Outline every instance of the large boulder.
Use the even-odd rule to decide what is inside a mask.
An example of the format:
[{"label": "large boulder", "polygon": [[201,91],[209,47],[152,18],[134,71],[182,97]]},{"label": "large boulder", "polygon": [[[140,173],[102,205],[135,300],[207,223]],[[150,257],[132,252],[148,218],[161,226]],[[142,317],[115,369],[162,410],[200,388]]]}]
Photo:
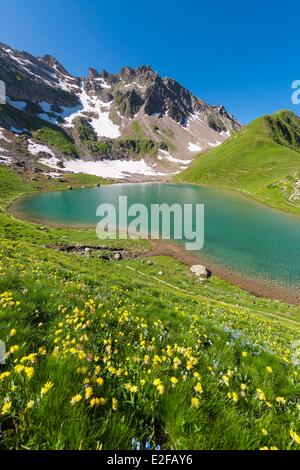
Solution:
[{"label": "large boulder", "polygon": [[190,269],[193,274],[198,277],[207,278],[209,275],[208,271],[206,267],[202,265],[193,265]]}]

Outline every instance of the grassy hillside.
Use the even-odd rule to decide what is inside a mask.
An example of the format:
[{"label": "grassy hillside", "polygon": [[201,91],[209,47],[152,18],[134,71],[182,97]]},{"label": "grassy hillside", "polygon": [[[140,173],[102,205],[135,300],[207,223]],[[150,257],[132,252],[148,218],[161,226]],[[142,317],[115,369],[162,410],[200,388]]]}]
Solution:
[{"label": "grassy hillside", "polygon": [[0,224],[0,338],[5,341],[7,349],[6,366],[0,366],[0,421],[3,433],[0,447],[23,449],[132,449],[132,439],[167,449],[256,449],[265,448],[296,449],[300,447],[299,404],[300,395],[299,366],[294,365],[292,344],[300,337],[300,312],[298,308],[255,297],[214,277],[202,284],[190,275],[188,268],[167,257],[154,258],[150,264],[145,257],[146,242],[111,241],[106,247],[108,252],[120,243],[124,244],[129,257],[119,262],[100,259],[96,249],[88,256],[57,251],[56,244],[88,243],[96,248],[99,243],[93,230],[48,229],[11,219],[4,209],[17,194],[26,191],[32,184],[19,181],[7,168],[2,168],[0,175]]},{"label": "grassy hillside", "polygon": [[272,115],[257,119],[230,138],[220,146],[198,156],[188,169],[176,177],[177,181],[208,184],[226,188],[240,190],[272,206],[293,212],[300,212],[300,192],[298,196],[298,187],[300,191],[300,119],[289,111],[281,111]]},{"label": "grassy hillside", "polygon": [[44,120],[39,118],[34,114],[21,110],[15,108],[8,104],[4,105],[0,105],[0,113],[3,119],[8,119],[8,123],[12,120],[20,129],[24,128],[33,133],[33,137],[40,141],[41,143],[52,146],[56,149],[59,154],[74,156],[77,156],[78,150],[70,136],[62,129]]}]

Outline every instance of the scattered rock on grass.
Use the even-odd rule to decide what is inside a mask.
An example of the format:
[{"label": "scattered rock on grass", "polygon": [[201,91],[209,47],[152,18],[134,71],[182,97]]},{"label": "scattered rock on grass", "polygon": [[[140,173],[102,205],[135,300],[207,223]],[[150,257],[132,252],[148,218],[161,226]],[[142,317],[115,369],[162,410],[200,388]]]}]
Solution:
[{"label": "scattered rock on grass", "polygon": [[202,265],[193,265],[190,269],[193,274],[198,277],[203,278],[207,278],[209,275],[208,271],[206,267]]}]

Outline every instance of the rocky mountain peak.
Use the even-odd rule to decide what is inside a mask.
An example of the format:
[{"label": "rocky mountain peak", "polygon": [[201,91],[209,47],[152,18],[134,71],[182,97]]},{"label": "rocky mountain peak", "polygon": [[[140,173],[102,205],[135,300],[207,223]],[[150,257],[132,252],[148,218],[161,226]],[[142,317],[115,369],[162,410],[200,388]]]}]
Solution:
[{"label": "rocky mountain peak", "polygon": [[72,76],[57,59],[51,55],[47,54],[42,57],[39,58],[40,61],[45,64],[51,68],[62,74],[68,76]]},{"label": "rocky mountain peak", "polygon": [[135,74],[135,69],[128,66],[124,66],[126,67],[121,68],[120,74],[120,78],[125,81],[134,78]]},{"label": "rocky mountain peak", "polygon": [[105,79],[108,78],[109,74],[108,73],[105,69],[102,69],[100,76]]},{"label": "rocky mountain peak", "polygon": [[88,78],[92,79],[96,78],[100,78],[101,76],[98,71],[94,68],[89,68],[88,71]]}]

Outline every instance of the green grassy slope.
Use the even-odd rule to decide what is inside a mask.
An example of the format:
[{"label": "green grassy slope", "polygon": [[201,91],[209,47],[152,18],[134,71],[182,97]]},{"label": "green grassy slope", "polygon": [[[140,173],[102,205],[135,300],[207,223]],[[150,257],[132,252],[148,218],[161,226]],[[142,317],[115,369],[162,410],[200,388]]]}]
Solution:
[{"label": "green grassy slope", "polygon": [[[298,449],[300,444],[299,409],[300,384],[298,366],[293,364],[293,345],[300,335],[300,312],[298,308],[255,297],[215,277],[202,284],[190,275],[188,268],[167,257],[154,258],[151,265],[143,257],[145,242],[127,242],[126,250],[141,254],[140,259],[125,259],[119,262],[101,260],[95,250],[89,257],[45,248],[45,244],[82,242],[96,245],[100,243],[92,230],[40,229],[35,225],[11,219],[5,211],[8,202],[32,184],[20,182],[6,167],[0,175],[0,189],[6,186],[5,197],[0,193],[0,206],[5,209],[0,214],[0,338],[5,341],[8,354],[6,366],[0,366],[0,421],[3,433],[0,447],[23,449],[131,449],[132,438],[168,449],[253,449],[265,448]],[[157,276],[162,269],[164,276]]]},{"label": "green grassy slope", "polygon": [[75,156],[78,154],[78,150],[75,145],[72,139],[63,129],[44,120],[39,118],[34,114],[26,111],[17,109],[8,104],[0,105],[0,113],[4,119],[13,119],[20,129],[24,128],[31,132],[35,138],[44,144],[52,146],[61,154],[66,155]]},{"label": "green grassy slope", "polygon": [[177,181],[208,184],[226,188],[240,190],[270,205],[293,212],[300,212],[300,199],[293,198],[293,191],[298,188],[298,180],[300,176],[300,119],[289,111],[281,111],[272,115],[257,119],[230,138],[220,146],[198,156],[187,170],[175,177]]}]

